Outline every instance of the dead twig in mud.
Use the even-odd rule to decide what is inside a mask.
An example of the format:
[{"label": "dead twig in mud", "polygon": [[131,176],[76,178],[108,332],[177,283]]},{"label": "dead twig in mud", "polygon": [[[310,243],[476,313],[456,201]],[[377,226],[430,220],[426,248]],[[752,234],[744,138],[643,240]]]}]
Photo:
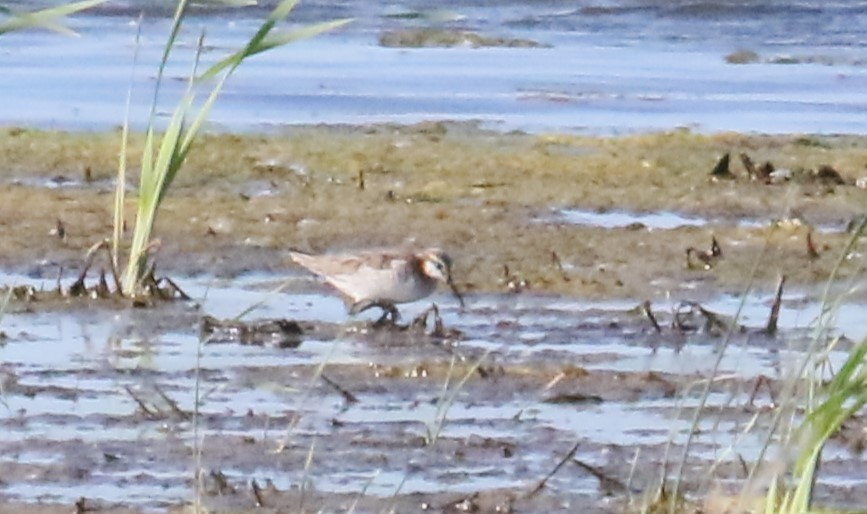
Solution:
[{"label": "dead twig in mud", "polygon": [[749,472],[749,467],[746,461],[743,456],[739,453],[737,453],[736,456],[738,460],[738,463],[741,467],[742,477],[740,478],[745,478],[748,476]]},{"label": "dead twig in mud", "polygon": [[[98,252],[102,250],[106,253],[108,260],[109,266],[113,279],[116,293],[122,296],[122,291],[120,278],[117,271],[115,263],[115,257],[112,251],[111,242],[107,239],[105,239],[95,244],[88,250],[86,264],[82,274],[79,279],[83,284],[83,279],[93,262],[93,260]],[[105,289],[108,290],[107,283]]]},{"label": "dead twig in mud", "polygon": [[561,275],[564,282],[568,282],[571,280],[563,265],[561,260],[557,252],[552,250],[551,255],[552,261],[554,265]]},{"label": "dead twig in mud", "polygon": [[604,495],[609,496],[619,493],[627,492],[628,490],[626,484],[621,481],[607,475],[598,468],[583,462],[577,459],[572,459],[572,462],[592,475],[599,481],[600,490]]},{"label": "dead twig in mud", "polygon": [[759,179],[765,184],[771,184],[774,172],[776,171],[775,166],[769,161],[765,161],[757,170]]},{"label": "dead twig in mud", "polygon": [[[446,329],[438,308],[437,304],[432,304],[431,307],[424,311],[413,320],[408,327],[413,330],[420,331],[429,337],[442,340],[451,340],[456,341],[462,339],[463,334],[460,330],[452,328]],[[434,324],[430,332],[425,332],[427,326],[428,318],[433,313]],[[395,325],[399,328],[403,329],[408,328]]]},{"label": "dead twig in mud", "polygon": [[347,404],[358,403],[359,401],[355,395],[323,373],[319,376],[326,384],[330,386],[338,392],[344,399]]},{"label": "dead twig in mud", "polygon": [[146,402],[133,392],[130,386],[126,385],[124,389],[137,404],[140,410],[144,413],[147,418],[155,420],[163,418],[162,413],[152,410],[146,403]]},{"label": "dead twig in mud", "polygon": [[531,498],[537,494],[544,488],[549,480],[569,461],[573,459],[580,445],[580,441],[575,443],[575,444],[571,449],[544,478],[539,481],[533,489],[526,494],[525,498]]},{"label": "dead twig in mud", "polygon": [[85,296],[88,292],[85,282],[86,277],[88,272],[92,266],[97,253],[107,241],[104,240],[91,246],[86,255],[85,263],[77,279],[70,287],[68,291],[71,296]]},{"label": "dead twig in mud", "polygon": [[434,321],[434,326],[430,335],[436,337],[444,337],[445,333],[443,322],[436,304],[432,304],[431,306],[420,314],[408,326],[414,330],[425,332],[429,316],[433,313]]},{"label": "dead twig in mud", "polygon": [[778,321],[781,305],[784,285],[786,280],[786,276],[782,275],[779,280],[776,290],[775,298],[771,308],[768,320],[764,331],[766,335],[773,336],[776,334],[778,327]]},{"label": "dead twig in mud", "polygon": [[74,504],[76,514],[83,514],[87,512],[93,512],[98,510],[97,508],[87,505],[87,501],[85,497],[81,496]]},{"label": "dead twig in mud", "polygon": [[183,289],[179,287],[175,281],[168,277],[163,277],[159,280],[166,282],[175,292],[178,298],[184,301],[191,301],[192,299]]},{"label": "dead twig in mud", "polygon": [[[706,309],[696,302],[692,301],[682,301],[675,310],[672,320],[672,327],[682,332],[695,332],[699,330],[699,326],[691,323],[694,322],[696,317],[700,316],[705,320],[701,331],[710,334],[715,334],[714,330],[717,329],[724,333],[731,329],[734,326],[721,315]],[[735,324],[734,328],[739,328]]]},{"label": "dead twig in mud", "polygon": [[739,155],[741,162],[746,170],[747,174],[750,179],[755,180],[758,178],[758,172],[753,162],[749,156],[745,153],[740,153]]},{"label": "dead twig in mud", "polygon": [[249,345],[263,346],[267,344],[280,348],[297,348],[303,341],[304,330],[299,323],[293,320],[279,319],[269,319],[252,322],[245,322],[234,320],[220,320],[211,316],[205,315],[200,319],[200,336],[205,344],[224,343],[228,342]]},{"label": "dead twig in mud", "polygon": [[813,232],[811,229],[806,236],[806,242],[807,254],[808,258],[812,261],[819,260],[820,256],[813,239]]},{"label": "dead twig in mud", "polygon": [[65,241],[67,237],[67,233],[65,225],[63,221],[59,218],[57,218],[55,228],[50,231],[50,234],[55,236],[62,241]]},{"label": "dead twig in mud", "polygon": [[111,273],[114,282],[116,294],[123,295],[121,280],[116,266],[116,257],[113,252],[112,248],[108,240],[105,240],[106,245],[104,250],[108,253],[109,259],[109,265]]},{"label": "dead twig in mud", "polygon": [[166,404],[169,410],[168,412],[151,403],[150,405],[127,385],[124,389],[136,403],[139,408],[148,419],[157,420],[163,420],[169,418],[172,414],[178,418],[184,420],[188,420],[192,419],[192,415],[188,412],[180,408],[176,401],[171,398],[159,387],[155,385],[153,387],[154,391]]},{"label": "dead twig in mud", "polygon": [[153,387],[155,391],[166,403],[171,411],[172,412],[179,417],[184,420],[189,420],[193,417],[190,413],[181,409],[175,400],[171,398],[158,386],[154,385]]},{"label": "dead twig in mud", "polygon": [[[749,179],[755,182],[760,182],[763,184],[771,184],[773,178],[772,175],[775,171],[775,167],[770,161],[766,161],[759,166],[756,166],[752,159],[745,153],[740,153],[739,157]],[[726,178],[738,178],[733,175]]]},{"label": "dead twig in mud", "polygon": [[753,408],[755,407],[754,403],[760,388],[763,384],[768,391],[768,395],[771,400],[771,408],[776,407],[777,403],[775,395],[771,384],[771,380],[765,375],[759,375],[755,381],[755,385],[746,405],[747,408]]},{"label": "dead twig in mud", "polygon": [[822,184],[831,185],[846,185],[847,182],[838,171],[831,166],[826,164],[827,165],[821,165],[814,173],[814,180]]},{"label": "dead twig in mud", "polygon": [[730,169],[730,153],[725,153],[718,161],[710,173],[710,179],[713,181],[717,181],[723,179],[731,180],[735,178],[735,176]]},{"label": "dead twig in mud", "polygon": [[453,502],[448,505],[450,507],[449,511],[460,512],[476,512],[480,511],[480,506],[478,505],[479,493],[475,492],[469,496]]},{"label": "dead twig in mud", "polygon": [[64,269],[65,268],[61,265],[58,270],[58,273],[56,281],[56,292],[59,296],[63,296],[62,280]]},{"label": "dead twig in mud", "polygon": [[651,309],[651,303],[649,300],[645,300],[642,304],[642,310],[645,315],[650,321],[655,330],[658,334],[662,334],[662,330],[657,320]]},{"label": "dead twig in mud", "polygon": [[[87,252],[84,265],[77,278],[67,290],[67,294],[72,297],[80,297],[87,296],[104,299],[115,295],[119,297],[123,297],[122,283],[115,264],[116,260],[111,243],[107,238],[89,247]],[[171,300],[180,299],[189,302],[192,298],[172,280],[167,277],[156,279],[154,267],[152,263],[142,279],[144,296],[164,300]],[[97,285],[90,289],[86,283],[86,278],[101,250],[107,255],[109,269],[113,280],[114,291],[112,291],[107,280],[105,268],[101,269]],[[141,295],[134,299],[133,305],[140,307],[150,305]],[[63,269],[58,272],[58,291],[61,295],[63,291],[61,282]],[[160,241],[154,241],[147,249],[158,247]],[[162,286],[163,282],[168,286]]]},{"label": "dead twig in mud", "polygon": [[688,269],[694,269],[695,267],[693,257],[703,263],[704,270],[710,270],[723,255],[722,249],[719,243],[714,236],[712,236],[711,247],[709,250],[699,250],[693,247],[688,247],[686,250],[686,265]]},{"label": "dead twig in mud", "polygon": [[600,404],[604,402],[603,397],[596,395],[586,395],[577,391],[576,393],[568,393],[556,394],[548,398],[543,399],[541,403],[560,405]]},{"label": "dead twig in mud", "polygon": [[255,502],[255,507],[265,507],[265,503],[262,495],[262,491],[259,485],[255,479],[251,479],[251,491],[253,495]]},{"label": "dead twig in mud", "polygon": [[13,299],[17,301],[30,302],[35,301],[37,292],[33,286],[29,285],[23,285],[19,286],[9,287],[7,294]]},{"label": "dead twig in mud", "polygon": [[98,298],[108,298],[111,294],[106,278],[105,270],[100,268],[100,275],[98,284],[95,293]]},{"label": "dead twig in mud", "polygon": [[237,490],[229,482],[225,474],[220,470],[212,470],[208,473],[208,477],[213,481],[213,489],[210,489],[209,492],[220,495],[233,494]]},{"label": "dead twig in mud", "polygon": [[711,247],[711,255],[715,258],[721,258],[723,254],[721,247],[719,243],[714,236],[712,236]]},{"label": "dead twig in mud", "polygon": [[529,282],[517,275],[512,274],[508,264],[503,264],[503,277],[500,282],[505,285],[510,293],[521,293],[529,286]]},{"label": "dead twig in mud", "polygon": [[133,298],[133,307],[149,307],[154,305],[155,301],[172,301],[176,300],[189,301],[193,299],[171,279],[167,277],[156,278],[155,263],[151,263],[139,282],[137,293]]}]

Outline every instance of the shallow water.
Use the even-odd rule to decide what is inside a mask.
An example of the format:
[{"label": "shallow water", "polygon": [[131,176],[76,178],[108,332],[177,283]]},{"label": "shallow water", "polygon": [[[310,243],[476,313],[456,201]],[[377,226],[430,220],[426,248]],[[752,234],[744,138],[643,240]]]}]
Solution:
[{"label": "shallow water", "polygon": [[[348,330],[329,340],[305,339],[297,349],[219,344],[200,346],[197,321],[204,312],[224,319],[263,299],[251,319],[282,317],[343,323],[346,319],[341,302],[330,295],[268,292],[277,284],[271,277],[251,276],[231,282],[204,278],[183,280],[180,284],[200,305],[170,306],[151,311],[75,308],[46,312],[11,312],[1,322],[8,339],[0,349],[4,388],[0,413],[2,466],[30,471],[5,475],[0,496],[19,500],[73,502],[80,497],[156,508],[192,499],[194,423],[175,411],[193,412],[197,370],[201,378],[199,435],[204,438],[202,467],[223,472],[231,480],[270,480],[281,491],[296,486],[303,475],[303,458],[290,465],[271,452],[286,435],[294,412],[302,415],[292,432],[292,453],[303,457],[315,440],[317,458],[308,476],[319,492],[367,494],[387,498],[396,493],[470,492],[487,489],[528,487],[549,471],[563,446],[581,440],[581,459],[607,468],[624,480],[622,463],[608,453],[613,448],[657,463],[660,449],[673,438],[676,448],[690,429],[688,413],[697,406],[700,378],[710,376],[721,339],[700,333],[674,339],[659,335],[625,302],[590,303],[561,298],[520,295],[470,297],[468,310],[460,313],[448,296],[439,296],[446,324],[464,332],[464,340],[451,350],[431,341],[375,337],[363,330]],[[720,422],[708,415],[694,455],[696,465],[717,459],[754,414],[744,408],[757,376],[778,377],[801,357],[794,347],[818,306],[796,295],[786,299],[781,317],[782,338],[737,337],[720,363],[721,388],[708,398],[708,408],[724,413]],[[448,411],[436,446],[410,444],[436,428],[443,382],[453,354],[469,365],[484,355],[484,365],[504,369],[505,380],[475,378],[463,386]],[[595,494],[597,481],[584,474],[562,473],[553,483],[551,494],[567,491]],[[823,473],[822,484],[847,484],[858,471],[857,457],[833,442],[828,450],[855,467]],[[862,304],[842,308],[837,329],[853,337],[863,337]],[[760,327],[767,315],[768,297],[748,297],[740,322]],[[327,375],[359,399],[349,404],[333,389],[309,377],[323,361]],[[755,457],[762,443],[757,435],[741,436],[735,448],[744,459]],[[493,461],[484,441],[514,447],[517,457]],[[737,308],[738,298],[722,298],[705,306],[731,316]],[[577,383],[567,374],[552,380],[565,365],[597,378]],[[41,285],[38,280],[4,274],[3,283]],[[467,445],[458,461],[447,457],[453,446]],[[407,318],[426,307],[420,302],[404,309]],[[150,418],[141,408],[139,401],[165,416]],[[830,356],[837,367],[845,356],[841,350]],[[573,394],[588,395],[588,399],[556,400]],[[450,389],[466,371],[455,371]],[[756,402],[768,404],[760,389]]]},{"label": "shallow water", "polygon": [[[376,335],[358,324],[347,325],[344,303],[326,293],[267,293],[279,284],[275,277],[253,275],[234,280],[200,278],[181,281],[200,305],[178,305],[142,311],[99,306],[32,306],[33,312],[12,311],[0,323],[8,338],[0,348],[0,476],[0,498],[73,504],[79,497],[160,509],[193,499],[197,429],[202,439],[201,468],[221,472],[241,489],[253,479],[295,492],[306,477],[321,493],[390,497],[398,493],[469,493],[481,490],[532,488],[578,440],[580,458],[625,481],[634,457],[645,479],[654,479],[668,441],[681,450],[703,380],[715,368],[721,337],[699,333],[657,335],[633,302],[584,302],[566,298],[520,294],[470,297],[470,309],[460,313],[448,296],[438,296],[446,325],[463,331],[464,339],[454,347],[424,339]],[[847,2],[728,2],[616,0],[573,7],[554,2],[448,2],[432,14],[420,3],[304,2],[295,20],[302,23],[347,16],[358,18],[346,30],[253,59],[232,79],[212,118],[215,130],[268,131],[299,123],[412,122],[435,119],[470,119],[498,129],[606,134],[687,127],[702,131],[867,133],[867,42],[862,34],[867,8]],[[133,75],[132,123],[140,129],[147,118],[155,70],[169,21],[156,3],[116,3],[70,22],[80,39],[32,31],[0,37],[0,124],[83,130],[107,130],[122,122],[126,90]],[[772,299],[766,295],[748,295],[739,321],[749,329],[734,340],[719,362],[719,382],[707,401],[711,414],[702,420],[689,467],[703,469],[717,458],[737,469],[736,454],[748,460],[758,455],[761,433],[739,434],[754,415],[766,424],[767,391],[759,388],[754,407],[747,406],[759,377],[778,378],[798,364],[811,321],[822,311],[814,296],[796,292],[785,295],[778,338],[755,334],[765,324]],[[326,335],[315,333],[294,349],[234,344],[200,345],[198,324],[204,313],[226,320],[264,298],[248,319],[287,318],[341,325]],[[216,60],[253,31],[265,9],[197,15],[191,19],[163,90],[162,117],[184,85],[198,30],[208,27],[206,62]],[[551,47],[529,49],[495,48],[399,49],[378,46],[381,31],[421,26],[474,30],[486,35],[530,38]],[[718,222],[676,213],[591,212],[576,210],[556,213],[548,221],[618,228],[637,223],[659,230]],[[825,451],[833,461],[820,474],[820,498],[848,491],[844,504],[864,505],[867,498],[851,493],[861,482],[864,461],[836,440]],[[587,474],[564,470],[552,479],[546,493],[560,506],[569,506],[573,493],[599,498],[599,481]],[[436,446],[422,443],[435,427],[447,375],[450,389],[482,355],[486,379],[473,374],[448,409]],[[833,332],[857,341],[867,335],[863,304],[852,302],[838,308]],[[716,312],[733,316],[742,298],[724,294],[702,305]],[[138,66],[132,70],[137,15],[147,7]],[[738,49],[757,52],[755,64],[727,65],[724,57]],[[0,284],[29,284],[50,289],[54,282],[0,274]],[[326,376],[358,398],[356,404],[312,374],[324,362]],[[681,299],[653,306],[658,316],[669,318]],[[845,357],[845,345],[829,357],[836,370]],[[403,310],[407,320],[427,307],[421,302]],[[312,447],[316,456],[309,470],[302,465]],[[762,226],[762,220],[737,220],[738,226]],[[200,418],[189,419],[198,401]],[[48,187],[79,187],[75,182]],[[287,452],[273,451],[283,441]]]},{"label": "shallow water", "polygon": [[[731,130],[768,133],[867,133],[864,113],[867,102],[867,46],[858,21],[867,19],[867,7],[841,2],[650,2],[625,0],[570,8],[557,4],[491,2],[480,5],[452,1],[433,14],[423,5],[385,2],[355,6],[341,2],[303,2],[294,20],[301,23],[352,16],[357,21],[339,32],[266,54],[249,61],[229,84],[212,117],[216,129],[263,131],[299,123],[331,123],[414,122],[433,119],[479,120],[495,128],[604,134],[690,127],[702,131]],[[131,121],[140,129],[146,122],[157,63],[168,28],[166,13],[147,1],[124,4],[114,3],[70,22],[82,37],[71,39],[40,31],[7,35],[0,42],[0,94],[5,102],[0,124],[93,130],[120,125],[132,69],[137,13],[147,10],[135,74]],[[176,61],[168,68],[163,109],[170,109],[190,67],[195,40],[202,27],[208,27],[206,63],[221,57],[255,29],[263,8],[197,15],[190,19]],[[429,26],[536,40],[550,48],[382,48],[376,40],[383,31]],[[755,51],[758,62],[744,65],[726,64],[725,56],[739,50]],[[788,58],[793,64],[775,63]]]}]

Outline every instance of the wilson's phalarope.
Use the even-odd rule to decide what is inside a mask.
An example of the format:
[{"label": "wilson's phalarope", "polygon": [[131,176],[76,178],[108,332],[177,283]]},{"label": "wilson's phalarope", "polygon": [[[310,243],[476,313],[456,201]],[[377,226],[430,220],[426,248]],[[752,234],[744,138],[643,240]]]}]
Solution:
[{"label": "wilson's phalarope", "polygon": [[346,296],[351,302],[349,313],[354,315],[373,307],[380,307],[385,312],[377,323],[383,322],[390,314],[393,322],[400,316],[395,304],[411,302],[427,297],[435,291],[438,281],[447,284],[463,308],[464,302],[451,278],[451,259],[440,249],[430,248],[421,251],[373,250],[352,253],[312,255],[294,251],[289,253],[293,261],[319,276]]}]

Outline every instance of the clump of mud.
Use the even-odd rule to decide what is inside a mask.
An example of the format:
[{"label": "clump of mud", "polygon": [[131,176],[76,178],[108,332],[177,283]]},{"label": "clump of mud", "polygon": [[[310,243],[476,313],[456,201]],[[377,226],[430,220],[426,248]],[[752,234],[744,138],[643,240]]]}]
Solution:
[{"label": "clump of mud", "polygon": [[531,48],[543,48],[548,46],[529,39],[486,36],[469,31],[461,30],[430,28],[415,28],[385,31],[380,35],[379,44],[384,47],[395,48],[451,47],[469,47],[473,48],[490,47]]}]

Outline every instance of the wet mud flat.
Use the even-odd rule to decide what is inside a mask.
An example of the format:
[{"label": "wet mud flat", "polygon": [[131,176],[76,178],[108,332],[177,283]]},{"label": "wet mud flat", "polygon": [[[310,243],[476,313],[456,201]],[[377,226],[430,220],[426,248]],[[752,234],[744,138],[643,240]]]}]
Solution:
[{"label": "wet mud flat", "polygon": [[[52,304],[52,292],[37,293],[28,308],[15,303],[3,321],[3,478],[2,495],[10,512],[187,512],[197,501],[211,512],[420,512],[621,512],[639,509],[671,470],[683,449],[703,382],[709,377],[722,340],[717,330],[702,327],[703,315],[681,309],[677,318],[660,308],[654,315],[662,331],[657,331],[643,310],[624,303],[593,303],[559,297],[480,295],[462,312],[445,296],[436,296],[450,333],[432,338],[429,326],[418,329],[372,329],[368,320],[343,321],[340,300],[315,293],[270,295],[275,279],[258,275],[229,281],[183,280],[180,285],[198,301],[131,310],[98,299],[61,310],[39,309],[39,303]],[[761,447],[761,427],[769,423],[782,379],[806,343],[804,333],[786,323],[774,337],[760,327],[742,326],[722,361],[687,461],[682,487],[697,505],[707,500],[708,483],[724,499]],[[859,417],[828,445],[816,499],[845,508],[863,504],[863,422]],[[302,320],[291,344],[280,338],[249,345],[201,325],[205,312],[228,321],[240,306],[265,299],[248,321],[250,327],[279,315]],[[745,307],[748,315],[765,316],[767,298],[755,297]],[[5,276],[6,281],[37,283],[23,276]],[[846,347],[843,343],[832,359],[842,360]]]},{"label": "wet mud flat", "polygon": [[[128,300],[68,298],[85,250],[108,234],[117,134],[68,134],[9,129],[2,134],[3,285],[31,288],[12,300],[0,323],[3,426],[0,494],[9,512],[126,512],[185,511],[198,501],[211,512],[621,512],[639,508],[663,478],[673,480],[703,385],[710,378],[727,328],[751,282],[733,340],[722,359],[683,471],[683,489],[693,506],[729,495],[745,479],[744,466],[757,458],[776,394],[808,342],[808,325],[820,310],[818,299],[866,202],[860,180],[867,158],[861,137],[699,135],[681,131],[614,139],[488,132],[466,124],[433,123],[413,126],[303,127],[263,136],[212,135],[197,148],[160,216],[158,268],[192,298],[135,309]],[[398,244],[408,238],[449,249],[469,305],[462,311],[445,292],[432,298],[440,307],[447,332],[431,335],[431,325],[414,330],[372,329],[368,318],[348,319],[341,301],[285,258],[288,248],[322,251]],[[863,420],[857,419],[827,446],[816,501],[845,508],[864,506]],[[243,322],[297,321],[290,338],[242,341],[203,330],[203,319],[229,320],[256,303]],[[858,295],[841,306],[834,334],[845,336],[830,360],[842,361],[849,341],[865,337]],[[787,277],[777,331],[768,334],[767,321],[780,274]],[[859,245],[840,270],[841,287],[861,278]],[[407,322],[428,305],[420,301],[401,310]],[[290,280],[281,293],[271,293],[287,276]],[[96,284],[97,261],[87,283]]]},{"label": "wet mud flat", "polygon": [[[734,134],[700,135],[686,130],[616,138],[490,132],[470,123],[429,122],[417,125],[319,126],[288,127],[281,134],[261,135],[216,134],[205,138],[193,150],[157,220],[158,266],[181,273],[229,276],[250,271],[289,271],[288,248],[317,252],[402,244],[407,240],[448,249],[455,262],[455,277],[466,290],[482,292],[513,292],[517,289],[587,298],[664,298],[668,295],[738,293],[750,279],[759,290],[771,291],[782,273],[791,288],[825,283],[854,227],[861,221],[867,196],[867,149],[864,138],[853,136],[770,136]],[[119,145],[118,133],[63,133],[14,128],[0,132],[0,218],[4,231],[1,266],[35,276],[56,278],[61,266],[70,274],[80,267],[82,253],[110,233],[113,183]],[[127,219],[133,219],[135,183],[129,183]],[[843,279],[858,274],[856,262],[838,270]],[[130,162],[138,160],[141,139],[133,141]],[[714,238],[721,250],[712,256]]]}]

